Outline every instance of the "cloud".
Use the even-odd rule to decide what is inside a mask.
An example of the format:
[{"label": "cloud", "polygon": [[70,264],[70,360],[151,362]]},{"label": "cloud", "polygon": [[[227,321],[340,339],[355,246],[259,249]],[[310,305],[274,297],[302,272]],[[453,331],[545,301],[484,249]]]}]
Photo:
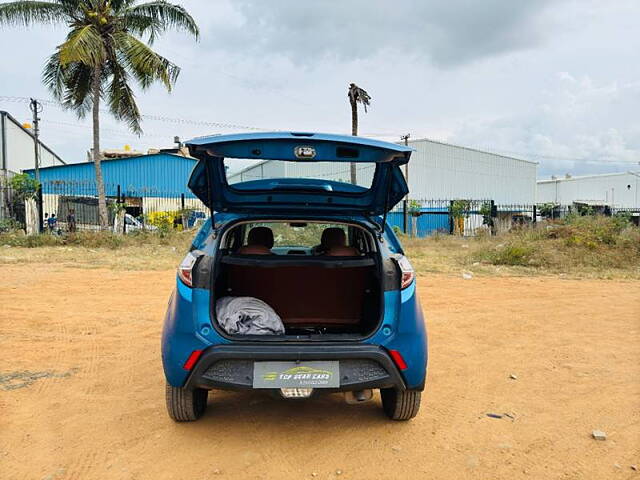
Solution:
[{"label": "cloud", "polygon": [[393,2],[385,0],[333,0],[319,1],[281,0],[274,3],[261,0],[240,0],[233,3],[243,19],[242,28],[238,29],[236,24],[222,32],[216,41],[228,42],[234,46],[268,54],[286,55],[298,63],[307,64],[329,57],[339,60],[355,60],[371,58],[381,52],[390,52],[396,55],[411,55],[423,60],[428,59],[439,66],[452,66],[503,53],[533,47],[541,43],[551,23],[541,21],[549,0],[516,1],[512,0],[450,0],[446,2],[439,0],[404,0]]},{"label": "cloud", "polygon": [[491,139],[491,149],[517,155],[527,151],[529,159],[542,160],[541,174],[584,173],[637,169],[640,156],[640,128],[636,119],[640,104],[640,82],[619,83],[615,81],[606,83],[597,83],[588,75],[577,77],[568,72],[559,72],[552,83],[543,90],[536,106],[525,111],[484,122],[477,119],[464,122],[453,136],[453,140],[465,144],[486,145],[487,139]]},{"label": "cloud", "polygon": [[[350,133],[350,110],[345,92],[350,81],[358,83],[374,97],[370,111],[360,117],[361,134],[396,141],[407,132],[414,138],[428,137],[540,161],[539,174],[605,172],[636,168],[640,153],[640,84],[640,63],[629,61],[637,56],[640,34],[637,25],[640,6],[637,0],[526,1],[508,0],[465,1],[405,0],[388,1],[368,0],[265,1],[251,0],[180,0],[201,24],[202,41],[197,43],[184,34],[170,33],[153,47],[183,68],[179,81],[170,95],[159,85],[137,95],[142,113],[188,120],[184,122],[144,120],[145,135],[138,139],[110,115],[102,115],[102,143],[106,149],[129,144],[136,149],[171,145],[175,134],[185,139],[200,135],[238,131],[196,122],[217,122],[277,129]],[[2,95],[46,98],[50,95],[41,83],[41,69],[46,58],[64,38],[65,29],[7,27],[0,30],[0,44],[12,45],[0,66]],[[68,161],[84,161],[91,142],[90,119],[79,122],[73,115],[46,104],[41,130],[43,140]],[[3,102],[0,97],[0,109],[6,109],[22,121],[31,117],[26,103]]]}]

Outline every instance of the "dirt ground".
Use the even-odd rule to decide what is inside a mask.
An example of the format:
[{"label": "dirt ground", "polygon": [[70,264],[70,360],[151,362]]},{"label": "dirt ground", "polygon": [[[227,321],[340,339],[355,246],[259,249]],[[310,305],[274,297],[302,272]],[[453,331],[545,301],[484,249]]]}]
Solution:
[{"label": "dirt ground", "polygon": [[[174,424],[166,415],[160,353],[160,334],[165,306],[174,282],[174,271],[118,271],[42,265],[0,265],[0,479],[193,479],[227,478],[456,479],[583,479],[640,478],[630,465],[640,466],[640,281],[567,280],[556,277],[475,277],[471,280],[442,275],[420,277],[419,289],[430,335],[430,358],[428,379],[420,416],[408,423],[391,423],[382,414],[378,396],[368,404],[349,407],[338,394],[302,402],[277,400],[263,394],[212,393],[206,417],[194,424]],[[593,429],[606,431],[607,441],[596,441],[590,437]],[[488,417],[487,413],[510,414],[499,419]]]}]

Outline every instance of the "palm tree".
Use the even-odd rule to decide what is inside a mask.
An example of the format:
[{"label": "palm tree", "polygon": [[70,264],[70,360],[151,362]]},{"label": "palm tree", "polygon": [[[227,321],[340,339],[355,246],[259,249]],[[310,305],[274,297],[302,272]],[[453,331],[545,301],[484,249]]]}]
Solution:
[{"label": "palm tree", "polygon": [[119,120],[125,121],[134,133],[141,134],[141,116],[131,84],[132,78],[143,90],[159,80],[170,92],[180,72],[179,67],[152,50],[150,46],[157,37],[171,28],[188,32],[198,39],[199,31],[195,21],[183,7],[163,0],[154,0],[140,4],[135,0],[21,0],[0,4],[0,24],[29,25],[36,23],[63,24],[69,28],[66,39],[48,59],[43,72],[43,81],[63,106],[72,110],[82,119],[91,111],[93,126],[93,143],[92,152],[95,168],[101,228],[109,227],[101,165],[99,118],[101,100],[105,101],[111,113]]},{"label": "palm tree", "polygon": [[[358,113],[357,104],[359,103],[364,106],[365,114],[367,111],[367,107],[369,106],[371,98],[367,92],[353,83],[350,83],[348,91],[348,96],[351,107],[352,131],[353,136],[358,136]],[[357,181],[356,164],[352,162],[350,165],[351,184],[355,185]]]}]

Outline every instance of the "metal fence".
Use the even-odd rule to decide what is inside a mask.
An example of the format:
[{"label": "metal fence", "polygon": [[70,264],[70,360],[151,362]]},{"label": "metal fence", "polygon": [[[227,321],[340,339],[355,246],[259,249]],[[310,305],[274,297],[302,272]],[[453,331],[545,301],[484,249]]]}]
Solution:
[{"label": "metal fence", "polygon": [[396,230],[415,237],[422,237],[437,234],[454,234],[464,236],[473,236],[481,234],[496,235],[528,225],[532,226],[541,221],[562,219],[571,214],[585,215],[598,214],[608,216],[624,214],[630,215],[633,222],[637,225],[640,218],[640,209],[608,207],[592,207],[579,204],[568,205],[530,204],[502,204],[486,199],[475,200],[459,199],[455,200],[431,199],[411,199],[400,203],[388,216],[388,221]]},{"label": "metal fence", "polygon": [[465,236],[474,236],[481,233],[490,234],[497,234],[512,228],[535,223],[536,219],[536,205],[508,204],[497,204],[493,200],[483,199],[477,200],[459,199],[455,200],[433,199],[412,199],[398,205],[388,216],[389,223],[397,230],[411,236],[421,237],[436,234],[455,234]]},{"label": "metal fence", "polygon": [[[208,216],[208,210],[203,203],[192,195],[181,192],[160,191],[155,188],[137,188],[113,184],[105,184],[105,192],[109,227],[114,230],[128,232],[145,229],[155,229],[161,227],[190,228],[195,226]],[[55,231],[98,230],[100,225],[97,188],[95,182],[77,181],[49,181],[42,184],[40,193],[43,230]]]},{"label": "metal fence", "polygon": [[8,230],[16,226],[25,224],[25,203],[23,198],[16,192],[4,181],[0,178],[0,231]]},{"label": "metal fence", "polygon": [[[489,199],[412,199],[402,202],[388,214],[387,221],[393,228],[410,236],[421,237],[437,234],[452,234],[464,236],[494,235],[549,219],[561,219],[570,214],[597,214],[608,215],[629,214],[636,225],[640,216],[640,209],[624,209],[605,206],[597,207],[574,204],[570,206],[523,204],[501,204]],[[79,230],[98,230],[100,226],[97,189],[94,181],[48,181],[43,183],[35,199],[25,199],[11,189],[8,182],[0,182],[0,230],[11,228],[19,224],[29,232],[43,231],[68,232]],[[130,232],[144,229],[171,228],[192,228],[197,226],[209,216],[209,211],[202,202],[189,193],[162,191],[152,187],[138,188],[113,184],[105,184],[109,228],[115,231]]]}]

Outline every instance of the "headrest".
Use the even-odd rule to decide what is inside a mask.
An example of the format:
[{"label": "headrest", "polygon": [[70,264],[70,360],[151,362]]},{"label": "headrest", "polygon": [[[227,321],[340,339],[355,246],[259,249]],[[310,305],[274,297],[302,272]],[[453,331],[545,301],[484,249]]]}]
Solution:
[{"label": "headrest", "polygon": [[321,237],[321,243],[322,247],[326,250],[330,249],[334,247],[342,247],[346,245],[346,237],[343,229],[335,227],[331,227],[324,230]]},{"label": "headrest", "polygon": [[270,249],[273,247],[274,241],[273,233],[271,229],[267,227],[253,227],[249,232],[247,241],[247,245],[260,245]]}]

